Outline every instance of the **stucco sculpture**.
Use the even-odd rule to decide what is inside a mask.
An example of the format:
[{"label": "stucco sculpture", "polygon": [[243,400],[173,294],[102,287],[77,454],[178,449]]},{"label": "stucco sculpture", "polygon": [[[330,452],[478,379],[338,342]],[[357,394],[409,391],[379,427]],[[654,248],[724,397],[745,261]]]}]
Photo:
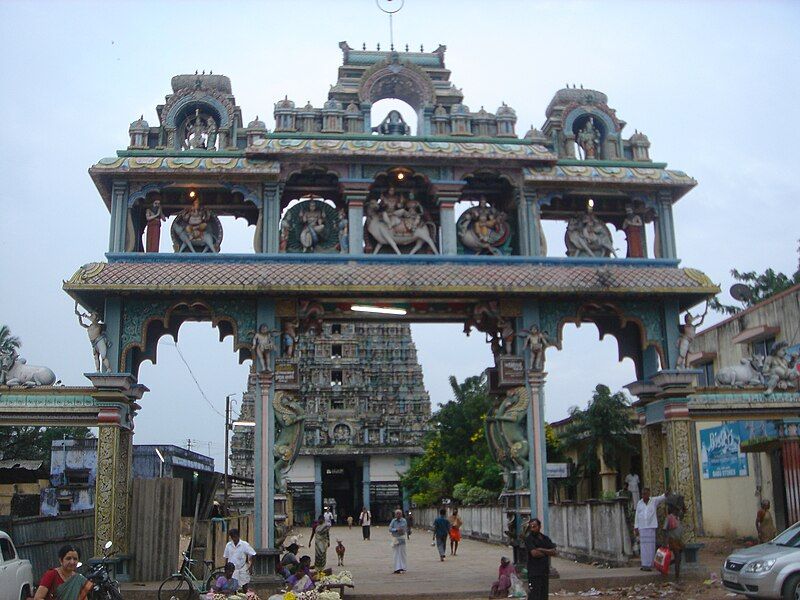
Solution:
[{"label": "stucco sculpture", "polygon": [[371,235],[375,242],[373,253],[377,254],[384,246],[389,246],[397,254],[402,254],[400,247],[412,246],[407,254],[415,254],[425,245],[435,254],[439,254],[433,239],[436,235],[436,226],[429,220],[423,208],[418,201],[406,198],[396,193],[395,189],[390,187],[378,200],[373,199],[368,202],[365,211],[366,215],[365,230]]},{"label": "stucco sculpture", "polygon": [[497,255],[507,253],[511,235],[511,231],[506,214],[489,205],[485,198],[481,197],[478,205],[467,210],[459,219],[457,225],[458,236],[463,246],[477,254],[485,253]]},{"label": "stucco sculpture", "polygon": [[537,326],[533,325],[529,330],[525,330],[520,335],[525,335],[524,348],[530,349],[530,358],[529,369],[536,371],[542,371],[544,368],[546,347],[557,346],[557,342],[549,337],[548,331],[540,331]]},{"label": "stucco sculpture", "polygon": [[764,356],[755,355],[751,357],[742,358],[739,365],[734,365],[721,368],[715,376],[716,384],[722,386],[728,386],[740,388],[748,386],[753,387],[759,387],[764,385],[764,378],[763,374],[764,362]]},{"label": "stucco sculpture", "polygon": [[283,391],[275,391],[273,403],[276,425],[278,430],[274,443],[274,453],[275,459],[274,470],[276,490],[280,492],[285,492],[287,488],[286,476],[297,456],[303,443],[305,414],[301,405],[289,394]]},{"label": "stucco sculpture", "polygon": [[777,389],[780,390],[797,389],[800,378],[800,373],[795,369],[798,359],[798,355],[787,356],[787,342],[783,341],[773,344],[769,354],[764,361],[763,373],[767,388],[765,393],[770,394]]},{"label": "stucco sculpture", "polygon": [[[99,314],[93,311],[89,314],[81,313],[76,302],[75,307],[75,313],[81,326],[86,329],[90,342],[92,346],[96,372],[108,372],[112,371],[107,355],[110,343],[105,332],[105,325],[101,322]],[[85,318],[89,322],[84,322]]]},{"label": "stucco sculpture", "polygon": [[52,385],[56,382],[56,377],[53,371],[47,367],[28,365],[25,359],[17,355],[16,350],[9,353],[0,353],[0,385],[31,387]]},{"label": "stucco sculpture", "polygon": [[602,257],[617,256],[616,251],[613,246],[613,239],[607,225],[592,212],[588,212],[581,214],[576,214],[569,218],[565,238],[568,257]]},{"label": "stucco sculpture", "polygon": [[576,140],[578,147],[582,150],[582,159],[594,159],[598,157],[600,141],[601,141],[600,133],[594,124],[594,117],[590,117],[582,129],[577,133]]},{"label": "stucco sculpture", "polygon": [[252,345],[254,364],[257,372],[262,372],[268,370],[270,366],[270,359],[275,349],[274,337],[281,332],[273,330],[270,330],[267,325],[262,323],[253,338]]},{"label": "stucco sculpture", "polygon": [[677,342],[678,355],[676,366],[677,369],[689,369],[688,358],[690,347],[696,336],[696,328],[703,324],[708,311],[708,305],[707,303],[703,314],[697,317],[693,316],[688,310],[684,318],[684,324]]},{"label": "stucco sculpture", "polygon": [[529,478],[529,446],[526,429],[527,411],[530,399],[526,387],[520,387],[510,390],[505,398],[494,411],[490,412],[486,418],[488,428],[492,424],[496,424],[497,441],[501,446],[510,463],[513,464],[513,470],[516,475],[514,489],[527,489]]},{"label": "stucco sculpture", "polygon": [[210,209],[200,207],[199,198],[194,198],[191,205],[177,214],[171,228],[171,233],[175,252],[208,253],[219,253],[222,239],[222,228],[218,218]]}]

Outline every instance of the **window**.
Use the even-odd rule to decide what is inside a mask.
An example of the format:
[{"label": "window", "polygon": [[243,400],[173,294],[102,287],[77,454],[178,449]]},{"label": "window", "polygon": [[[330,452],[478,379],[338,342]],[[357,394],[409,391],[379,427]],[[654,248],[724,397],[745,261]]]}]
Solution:
[{"label": "window", "polygon": [[331,386],[341,386],[343,382],[343,374],[342,370],[331,370]]},{"label": "window", "polygon": [[751,343],[751,351],[753,356],[761,356],[765,357],[769,355],[769,352],[772,346],[775,342],[775,337],[770,337]]},{"label": "window", "polygon": [[331,326],[331,334],[341,334],[342,332],[342,327],[341,323],[333,323]]},{"label": "window", "polygon": [[4,538],[0,538],[0,550],[4,561],[9,561],[15,559],[16,555],[13,546],[9,540]]},{"label": "window", "polygon": [[699,387],[710,387],[715,385],[715,376],[713,362],[708,362],[699,364],[694,367],[702,371],[699,375],[698,380]]},{"label": "window", "polygon": [[338,359],[338,358],[342,358],[342,345],[340,344],[333,344],[331,348],[331,358]]},{"label": "window", "polygon": [[343,399],[334,399],[332,402],[332,409],[335,410],[344,410],[345,407],[345,403]]}]

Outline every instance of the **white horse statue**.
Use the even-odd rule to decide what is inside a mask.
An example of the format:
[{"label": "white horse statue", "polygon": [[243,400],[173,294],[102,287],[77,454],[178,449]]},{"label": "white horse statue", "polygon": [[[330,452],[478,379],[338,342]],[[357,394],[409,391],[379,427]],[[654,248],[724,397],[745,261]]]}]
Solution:
[{"label": "white horse statue", "polygon": [[403,254],[398,246],[414,245],[408,254],[414,254],[420,250],[424,244],[428,245],[434,254],[439,254],[431,235],[430,228],[436,227],[431,224],[422,222],[412,231],[406,234],[401,234],[393,230],[380,216],[377,201],[372,199],[367,205],[366,216],[366,229],[375,240],[376,244],[372,254],[377,254],[384,245],[388,245],[398,254]]}]

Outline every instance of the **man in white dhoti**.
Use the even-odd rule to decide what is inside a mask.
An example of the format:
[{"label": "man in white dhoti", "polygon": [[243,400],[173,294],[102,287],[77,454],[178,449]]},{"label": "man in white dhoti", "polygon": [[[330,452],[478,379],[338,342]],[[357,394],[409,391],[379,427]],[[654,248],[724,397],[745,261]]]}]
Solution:
[{"label": "man in white dhoti", "polygon": [[631,493],[631,501],[634,507],[636,507],[639,501],[640,497],[639,486],[640,480],[638,475],[634,473],[629,473],[625,478],[625,483],[626,481],[628,491]]},{"label": "man in white dhoti", "polygon": [[394,561],[394,574],[401,574],[405,572],[407,564],[406,545],[407,522],[403,515],[402,510],[395,510],[395,518],[390,522],[389,529],[392,539],[392,546]]},{"label": "man in white dhoti", "polygon": [[666,493],[656,497],[651,498],[649,488],[646,487],[642,489],[642,497],[636,505],[634,525],[634,533],[639,537],[640,545],[641,571],[650,571],[652,567],[656,549],[656,534],[658,526],[657,512],[657,508],[666,498]]}]

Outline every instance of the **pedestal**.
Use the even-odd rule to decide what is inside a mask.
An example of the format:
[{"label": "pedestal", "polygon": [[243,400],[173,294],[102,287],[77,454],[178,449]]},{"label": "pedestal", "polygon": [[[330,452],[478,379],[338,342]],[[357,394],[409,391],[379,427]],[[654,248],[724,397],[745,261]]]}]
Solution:
[{"label": "pedestal", "polygon": [[256,548],[256,554],[253,558],[251,570],[251,580],[249,587],[255,590],[262,598],[266,598],[270,595],[278,591],[284,584],[284,579],[276,572],[280,557],[280,551],[270,548]]}]

